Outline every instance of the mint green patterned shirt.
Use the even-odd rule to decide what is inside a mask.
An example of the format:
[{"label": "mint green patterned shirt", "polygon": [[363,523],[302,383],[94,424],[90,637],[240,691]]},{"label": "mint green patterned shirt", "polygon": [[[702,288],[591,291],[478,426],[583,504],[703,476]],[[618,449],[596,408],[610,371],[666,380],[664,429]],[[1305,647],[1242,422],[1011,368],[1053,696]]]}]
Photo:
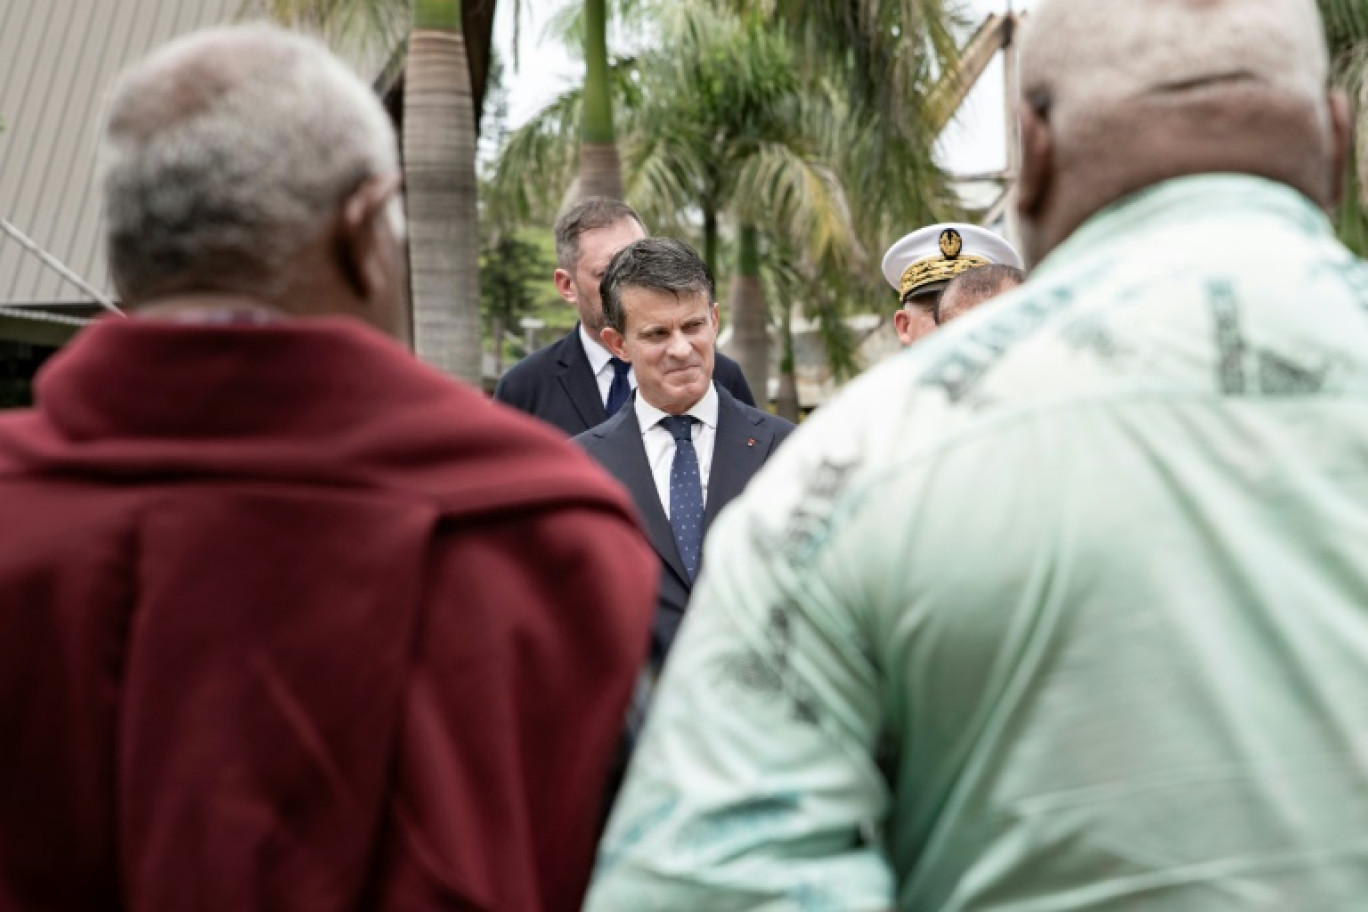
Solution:
[{"label": "mint green patterned shirt", "polygon": [[1324,215],[1291,188],[1243,175],[1210,175],[1165,182],[1099,213],[1050,256],[1024,288],[990,303],[861,378],[805,424],[720,519],[706,547],[705,570],[604,843],[587,908],[593,912],[840,910],[1117,910],[1363,910],[1368,902],[1368,268],[1338,244]]}]

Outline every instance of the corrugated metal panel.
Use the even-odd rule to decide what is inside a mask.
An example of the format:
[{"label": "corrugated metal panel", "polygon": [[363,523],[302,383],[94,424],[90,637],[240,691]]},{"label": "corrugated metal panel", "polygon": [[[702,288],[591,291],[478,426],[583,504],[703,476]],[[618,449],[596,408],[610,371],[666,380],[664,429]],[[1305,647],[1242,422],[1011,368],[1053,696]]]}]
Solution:
[{"label": "corrugated metal panel", "polygon": [[[177,35],[238,18],[244,0],[0,0],[0,119],[6,124],[0,135],[0,214],[95,287],[108,289],[94,183],[96,130],[108,87],[119,70]],[[0,233],[0,306],[85,301],[86,297],[17,244]]]},{"label": "corrugated metal panel", "polygon": [[[107,288],[94,186],[94,141],[107,87],[120,69],[176,35],[233,18],[240,5],[238,0],[0,0],[0,117],[6,124],[0,136],[0,213],[94,286]],[[0,236],[0,305],[82,301],[85,296],[12,241]]]}]

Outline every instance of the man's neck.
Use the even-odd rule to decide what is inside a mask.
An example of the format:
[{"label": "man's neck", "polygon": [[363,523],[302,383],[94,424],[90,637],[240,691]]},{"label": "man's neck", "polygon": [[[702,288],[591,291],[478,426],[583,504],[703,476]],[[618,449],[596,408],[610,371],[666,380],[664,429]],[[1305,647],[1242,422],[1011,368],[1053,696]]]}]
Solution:
[{"label": "man's neck", "polygon": [[585,336],[592,341],[607,350],[607,347],[602,338],[602,330],[592,328],[581,322],[580,327]]},{"label": "man's neck", "polygon": [[255,322],[272,322],[291,318],[290,314],[252,298],[238,294],[214,292],[192,292],[157,298],[131,308],[130,314],[136,318],[172,322],[222,322],[225,315],[237,315]]},{"label": "man's neck", "polygon": [[591,347],[600,352],[604,358],[612,358],[611,353],[603,342],[600,333],[581,323],[578,328],[580,339],[586,349],[586,353],[592,354]]}]

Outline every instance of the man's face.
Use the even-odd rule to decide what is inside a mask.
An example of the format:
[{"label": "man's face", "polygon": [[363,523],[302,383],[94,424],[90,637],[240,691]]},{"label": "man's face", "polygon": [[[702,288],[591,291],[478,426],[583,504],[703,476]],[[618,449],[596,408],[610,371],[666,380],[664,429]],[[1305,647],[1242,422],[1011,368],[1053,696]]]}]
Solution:
[{"label": "man's face", "polygon": [[632,364],[638,384],[638,392],[648,403],[672,415],[682,414],[704,397],[712,378],[715,344],[719,321],[718,308],[704,292],[677,296],[667,291],[628,287],[621,290],[626,332],[619,333],[610,327],[603,332],[604,342],[614,355]]},{"label": "man's face", "polygon": [[905,347],[910,345],[934,331],[938,327],[933,316],[943,289],[910,296],[894,316],[894,325],[901,344]]},{"label": "man's face", "polygon": [[642,226],[632,218],[625,218],[609,226],[584,232],[578,239],[578,259],[573,272],[558,268],[556,275],[557,288],[564,298],[575,305],[581,321],[591,332],[598,333],[604,328],[604,320],[599,285],[608,264],[616,253],[629,244],[646,236]]}]

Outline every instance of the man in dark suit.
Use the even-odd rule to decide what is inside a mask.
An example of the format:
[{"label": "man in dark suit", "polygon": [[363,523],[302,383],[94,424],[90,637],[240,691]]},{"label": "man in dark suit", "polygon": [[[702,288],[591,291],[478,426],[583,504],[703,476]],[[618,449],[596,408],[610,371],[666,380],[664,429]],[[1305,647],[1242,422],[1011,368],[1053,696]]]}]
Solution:
[{"label": "man in dark suit", "polygon": [[[548,422],[572,436],[594,427],[616,413],[638,383],[632,366],[612,355],[601,341],[604,319],[598,285],[610,260],[624,246],[647,235],[638,214],[624,202],[595,196],[575,205],[559,219],[555,227],[557,262],[554,280],[559,294],[577,308],[581,322],[565,337],[523,359],[503,375],[494,392],[495,399]],[[716,380],[737,399],[752,407],[756,402],[737,363],[719,354],[716,359]]]},{"label": "man in dark suit", "polygon": [[674,638],[699,569],[703,535],[722,508],[737,495],[794,427],[790,422],[740,402],[713,379],[714,350],[719,320],[712,274],[689,245],[665,238],[647,238],[627,245],[613,257],[600,286],[606,325],[601,336],[611,353],[633,366],[639,385],[629,405],[607,421],[574,438],[631,492],[663,567],[652,645],[652,661],[660,663]]}]

